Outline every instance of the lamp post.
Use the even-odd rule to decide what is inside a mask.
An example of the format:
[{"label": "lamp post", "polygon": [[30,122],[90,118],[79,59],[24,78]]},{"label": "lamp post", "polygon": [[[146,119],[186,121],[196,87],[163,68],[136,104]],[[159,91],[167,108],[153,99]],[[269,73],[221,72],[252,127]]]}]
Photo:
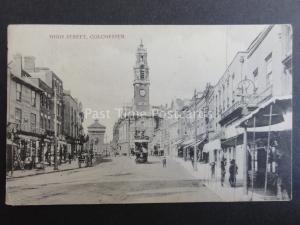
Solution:
[{"label": "lamp post", "polygon": [[45,161],[44,157],[45,153],[44,152],[45,143],[45,139],[47,135],[46,131],[44,129],[43,132],[41,136],[41,145],[40,143],[41,149],[41,163],[42,169],[45,169],[45,164],[44,159]]},{"label": "lamp post", "polygon": [[11,152],[11,176],[13,176],[14,166],[14,156],[15,148],[14,143],[16,139],[17,141],[18,137],[18,130],[14,127],[11,132],[11,139],[12,143]]},{"label": "lamp post", "polygon": [[[238,89],[242,92],[236,96],[240,96],[241,97],[241,101],[243,105],[243,114],[245,114],[248,112],[249,97],[252,97],[256,95],[256,89],[255,84],[252,80],[248,79],[246,75],[243,79],[243,70],[244,58],[242,55],[240,59],[241,67],[241,80],[238,85]],[[248,149],[247,130],[247,126],[245,126],[244,131],[243,145],[244,151],[244,163],[243,167],[244,179],[244,194],[248,194]],[[253,151],[251,152],[255,153],[255,136],[253,139]],[[253,185],[253,172],[255,171],[252,171],[252,187]],[[252,155],[252,161],[253,159],[253,153]],[[246,97],[248,98],[245,102]],[[252,89],[250,88],[252,85]]]}]

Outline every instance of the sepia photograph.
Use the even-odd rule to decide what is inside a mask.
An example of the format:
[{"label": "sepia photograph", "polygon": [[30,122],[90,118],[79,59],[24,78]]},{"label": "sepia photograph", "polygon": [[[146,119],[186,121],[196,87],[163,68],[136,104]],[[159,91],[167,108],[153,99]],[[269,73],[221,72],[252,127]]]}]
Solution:
[{"label": "sepia photograph", "polygon": [[127,204],[140,203],[288,201],[293,199],[292,180],[292,85],[292,53],[293,31],[291,24],[241,25],[16,25],[7,27],[7,57],[6,190],[5,200],[7,205]]}]

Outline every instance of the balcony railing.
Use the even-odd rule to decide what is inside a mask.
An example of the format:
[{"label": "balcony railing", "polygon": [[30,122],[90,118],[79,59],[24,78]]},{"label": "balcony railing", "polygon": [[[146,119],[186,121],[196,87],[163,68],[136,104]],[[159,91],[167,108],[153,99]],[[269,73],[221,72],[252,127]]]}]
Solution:
[{"label": "balcony railing", "polygon": [[259,94],[249,101],[249,105],[253,106],[257,106],[261,104],[263,102],[269,99],[273,96],[273,85],[268,86],[264,91],[263,91]]},{"label": "balcony railing", "polygon": [[31,127],[30,125],[26,124],[18,124],[17,126],[17,130],[25,132],[29,132],[35,134],[42,134],[44,131],[44,129],[36,127]]},{"label": "balcony railing", "polygon": [[236,110],[237,109],[244,106],[245,105],[244,101],[238,101],[236,102],[230,107],[222,113],[221,118],[222,119],[226,117]]}]

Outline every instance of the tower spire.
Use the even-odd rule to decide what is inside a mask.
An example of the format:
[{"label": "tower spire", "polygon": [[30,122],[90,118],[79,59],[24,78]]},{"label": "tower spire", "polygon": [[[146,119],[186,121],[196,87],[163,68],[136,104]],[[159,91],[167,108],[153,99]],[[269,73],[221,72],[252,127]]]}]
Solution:
[{"label": "tower spire", "polygon": [[141,37],[141,39],[140,46],[143,47],[143,41]]}]

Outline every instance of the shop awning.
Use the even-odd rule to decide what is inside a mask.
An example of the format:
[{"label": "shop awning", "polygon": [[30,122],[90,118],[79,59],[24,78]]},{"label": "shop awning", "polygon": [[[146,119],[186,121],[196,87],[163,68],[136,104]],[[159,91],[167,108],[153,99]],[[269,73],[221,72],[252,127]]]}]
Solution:
[{"label": "shop awning", "polygon": [[134,140],[135,143],[145,143],[146,141],[146,143],[150,142],[150,141],[146,139],[145,140],[137,139],[139,140]]},{"label": "shop awning", "polygon": [[29,136],[21,134],[20,133],[19,138],[20,138],[24,140],[31,141],[39,141],[39,138],[34,136]]},{"label": "shop awning", "polygon": [[58,140],[57,143],[61,145],[66,145],[68,144],[64,141],[62,141]]},{"label": "shop awning", "polygon": [[13,140],[7,139],[6,140],[6,144],[9,145],[17,146],[18,145],[13,142],[11,141]]},{"label": "shop awning", "polygon": [[[291,112],[292,110],[291,106],[292,102],[292,96],[290,95],[287,96],[274,97],[267,101],[261,105],[255,110],[245,117],[237,126],[251,128],[255,127],[255,131],[260,127],[268,127],[269,130],[269,120],[270,116],[269,116],[271,104],[272,106],[272,122],[271,126],[275,126],[272,128],[279,130],[287,130],[292,128],[292,116]],[[278,124],[283,123],[280,125]],[[255,125],[254,123],[255,120]]]},{"label": "shop awning", "polygon": [[189,147],[197,145],[195,146],[197,146],[203,142],[204,142],[205,139],[201,140],[198,140],[195,144],[195,141],[194,141],[190,144],[189,144],[186,146],[184,147]]},{"label": "shop awning", "polygon": [[183,142],[182,145],[184,145],[184,147],[187,147],[194,142],[194,139],[190,139],[188,140]]},{"label": "shop awning", "polygon": [[181,139],[177,141],[173,144],[176,145],[180,144],[184,142],[185,141]]},{"label": "shop awning", "polygon": [[247,129],[247,131],[254,132],[268,132],[270,128],[271,131],[279,131],[292,130],[292,112],[287,112],[282,115],[283,117],[283,121],[280,123],[271,125],[270,127],[268,126],[257,127],[253,128],[253,127]]},{"label": "shop awning", "polygon": [[213,140],[205,144],[203,148],[203,152],[208,152],[212,150],[219,149],[221,149],[221,143],[220,139],[216,139],[214,140]]}]

